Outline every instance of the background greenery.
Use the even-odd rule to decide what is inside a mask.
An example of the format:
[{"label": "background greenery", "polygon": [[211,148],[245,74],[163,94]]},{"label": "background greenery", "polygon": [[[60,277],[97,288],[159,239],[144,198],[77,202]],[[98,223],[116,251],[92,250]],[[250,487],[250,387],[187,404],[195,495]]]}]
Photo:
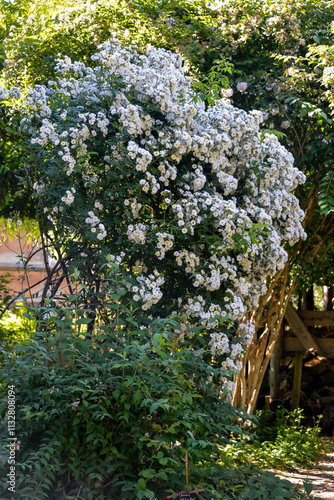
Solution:
[{"label": "background greenery", "polygon": [[[304,450],[303,463],[317,459],[317,430],[302,433],[299,416],[290,427],[281,422],[271,440],[259,432],[252,445],[245,437],[221,449],[222,442],[238,431],[236,424],[240,415],[210,387],[201,387],[200,378],[209,368],[201,358],[197,359],[197,370],[192,370],[195,360],[190,347],[181,352],[173,351],[173,340],[165,323],[153,325],[153,335],[133,329],[128,347],[114,349],[112,340],[106,341],[103,330],[96,335],[97,348],[88,352],[84,341],[66,322],[47,325],[52,334],[46,337],[41,311],[37,311],[38,326],[27,325],[21,313],[0,325],[3,390],[9,378],[19,387],[18,430],[22,440],[17,498],[49,498],[52,490],[55,498],[104,498],[112,494],[124,498],[165,497],[169,489],[183,489],[185,481],[185,449],[189,450],[191,484],[213,490],[214,494],[202,494],[203,498],[299,498],[289,484],[281,482],[269,473],[257,472],[244,464],[252,457],[255,467],[270,463],[275,466],[287,459],[291,466],[300,465],[298,450]],[[121,2],[33,2],[0,0],[0,55],[1,77],[6,84],[28,88],[54,77],[55,58],[66,55],[88,63],[98,44],[109,38],[111,31],[124,41],[144,46],[148,43],[182,52],[188,72],[199,89],[204,89],[203,98],[210,99],[215,88],[210,74],[217,80],[228,75],[234,104],[247,110],[255,106],[269,115],[265,127],[275,132],[295,155],[297,163],[309,178],[299,197],[309,212],[305,223],[309,237],[301,249],[291,251],[291,276],[296,276],[300,290],[313,283],[326,284],[332,281],[333,173],[333,100],[330,71],[333,64],[333,6],[331,2],[307,1],[260,2],[232,1],[210,8],[203,1]],[[1,154],[0,159],[1,188],[0,205],[2,213],[7,216],[17,211],[26,216],[36,215],[30,197],[22,193],[16,194],[18,169],[21,147],[13,125],[3,112],[0,117]],[[111,475],[118,475],[117,493],[108,485]],[[247,92],[236,91],[239,82],[247,82]],[[233,63],[232,74],[227,73],[228,62]],[[284,121],[292,123],[288,128],[281,128]]]}]

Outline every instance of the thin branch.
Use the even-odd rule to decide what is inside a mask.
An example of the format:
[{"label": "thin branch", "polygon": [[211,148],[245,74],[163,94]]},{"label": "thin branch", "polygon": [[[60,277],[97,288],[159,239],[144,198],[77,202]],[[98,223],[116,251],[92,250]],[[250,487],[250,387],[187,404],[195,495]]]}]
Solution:
[{"label": "thin branch", "polygon": [[47,281],[45,284],[42,295],[42,299],[40,305],[42,306],[47,293],[48,288],[52,280],[53,275],[59,270],[59,267],[57,267],[61,264],[59,260],[57,262],[50,272],[47,277]]},{"label": "thin branch", "polygon": [[[46,253],[46,249],[49,245],[45,244],[44,234],[42,230],[42,223],[40,215],[38,199],[35,203],[36,208],[36,212],[39,228],[42,245],[43,257],[46,270],[46,271],[48,275],[50,274],[50,270],[47,252]],[[31,189],[33,189],[33,183],[28,169],[26,165],[24,163],[24,169],[26,173],[27,179],[30,185]]]},{"label": "thin branch", "polygon": [[[64,279],[67,275],[62,274],[58,279],[53,289],[52,290],[51,297],[49,298],[53,298],[56,294],[60,286]],[[61,299],[57,298],[57,302],[58,301]],[[50,284],[53,284],[53,282],[50,282]],[[43,302],[45,297],[45,295],[43,298]],[[42,306],[42,301],[41,304]]]},{"label": "thin branch", "polygon": [[11,305],[13,303],[22,295],[31,289],[44,282],[49,277],[45,277],[36,283],[28,287],[22,291],[18,293],[15,297],[8,302],[5,307],[0,314],[0,320],[2,317]]},{"label": "thin branch", "polygon": [[280,102],[277,97],[274,96],[279,106],[283,112],[289,123],[291,123],[293,129],[299,146],[299,153],[302,158],[303,155],[303,148],[298,134],[296,130],[292,120],[290,119],[285,110],[283,105]]},{"label": "thin branch", "polygon": [[312,257],[308,259],[309,262],[313,262],[313,261],[322,245],[324,244],[330,234],[334,229],[334,227],[332,227],[325,235],[325,237],[316,245],[312,251],[311,256]]},{"label": "thin branch", "polygon": [[[76,499],[79,499],[80,493],[82,488],[84,484],[83,482],[80,486]],[[111,482],[112,484],[112,481]]]},{"label": "thin branch", "polygon": [[[30,254],[29,255],[27,259],[26,263],[27,265],[29,261],[38,253],[42,251],[42,248],[39,248]],[[46,248],[50,247],[52,245],[47,245]]]},{"label": "thin branch", "polygon": [[303,148],[308,138],[315,129],[316,131],[316,127],[315,126],[312,130],[312,127],[310,127],[309,132],[306,132],[302,143],[302,146]]}]

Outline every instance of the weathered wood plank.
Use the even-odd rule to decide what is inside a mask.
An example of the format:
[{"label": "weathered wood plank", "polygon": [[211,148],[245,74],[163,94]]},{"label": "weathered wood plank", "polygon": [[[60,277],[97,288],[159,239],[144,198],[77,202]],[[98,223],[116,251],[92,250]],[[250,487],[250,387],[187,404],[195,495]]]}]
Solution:
[{"label": "weathered wood plank", "polygon": [[315,349],[320,355],[325,356],[321,348],[312,336],[305,325],[300,317],[291,304],[288,304],[285,314],[285,317],[289,324],[292,329],[300,341],[304,349],[304,350]]},{"label": "weathered wood plank", "polygon": [[[285,337],[283,342],[284,352],[294,352],[303,350],[303,345],[297,337]],[[320,347],[327,357],[334,358],[334,338],[317,338],[317,342]]]},{"label": "weathered wood plank", "polygon": [[302,374],[303,356],[303,352],[297,351],[295,355],[294,374],[293,386],[292,399],[292,411],[295,410],[299,407],[301,387]]},{"label": "weathered wood plank", "polygon": [[334,326],[334,311],[298,311],[297,314],[302,320],[306,326],[323,326],[325,327],[330,326]]}]

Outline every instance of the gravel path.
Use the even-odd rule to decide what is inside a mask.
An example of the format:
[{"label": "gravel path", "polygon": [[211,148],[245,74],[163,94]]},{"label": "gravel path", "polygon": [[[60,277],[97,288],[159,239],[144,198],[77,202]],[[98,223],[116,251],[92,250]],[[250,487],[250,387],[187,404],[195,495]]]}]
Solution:
[{"label": "gravel path", "polygon": [[327,453],[322,455],[318,465],[314,469],[308,470],[303,470],[296,472],[276,471],[275,474],[282,478],[287,479],[293,483],[301,486],[301,489],[304,490],[303,483],[307,481],[313,483],[313,489],[311,495],[318,497],[324,500],[334,500],[334,453]]}]

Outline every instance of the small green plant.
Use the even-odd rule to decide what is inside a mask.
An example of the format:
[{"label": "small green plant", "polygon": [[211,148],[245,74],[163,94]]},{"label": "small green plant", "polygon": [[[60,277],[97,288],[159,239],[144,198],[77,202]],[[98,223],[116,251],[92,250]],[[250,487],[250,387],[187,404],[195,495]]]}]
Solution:
[{"label": "small green plant", "polygon": [[[279,408],[274,416],[275,420],[267,439],[269,439],[262,444],[268,447],[273,458],[281,465],[287,467],[307,467],[312,464],[316,463],[322,450],[322,443],[320,437],[321,428],[320,423],[322,416],[319,416],[313,428],[303,426],[304,415],[303,410],[299,408],[291,412],[283,408]],[[263,427],[258,436],[261,439],[265,438],[267,431]]]},{"label": "small green plant", "polygon": [[203,101],[208,103],[209,106],[214,105],[217,100],[221,99],[221,91],[229,87],[229,79],[227,74],[232,75],[233,64],[223,57],[222,59],[214,63],[212,67],[206,76],[201,75],[201,78],[194,82],[192,86],[196,93],[195,100],[201,99]]},{"label": "small green plant", "polygon": [[0,276],[0,306],[7,303],[10,299],[12,294],[10,289],[9,286],[11,280],[11,276],[10,273],[5,273]]},{"label": "small green plant", "polygon": [[33,320],[29,316],[26,309],[22,303],[20,304],[16,304],[16,307],[6,313],[0,320],[0,346],[1,344],[0,364],[4,356],[7,357],[9,351],[12,351],[15,345],[20,345],[28,339],[30,334],[33,330],[34,324]]},{"label": "small green plant", "polygon": [[244,465],[232,466],[227,467],[223,464],[221,467],[221,472],[219,480],[219,487],[224,492],[223,496],[223,500],[280,500],[284,499],[293,500],[305,499],[305,494],[300,492],[292,483],[287,480],[283,480],[276,476],[271,472],[252,467],[249,463],[244,462]]}]

